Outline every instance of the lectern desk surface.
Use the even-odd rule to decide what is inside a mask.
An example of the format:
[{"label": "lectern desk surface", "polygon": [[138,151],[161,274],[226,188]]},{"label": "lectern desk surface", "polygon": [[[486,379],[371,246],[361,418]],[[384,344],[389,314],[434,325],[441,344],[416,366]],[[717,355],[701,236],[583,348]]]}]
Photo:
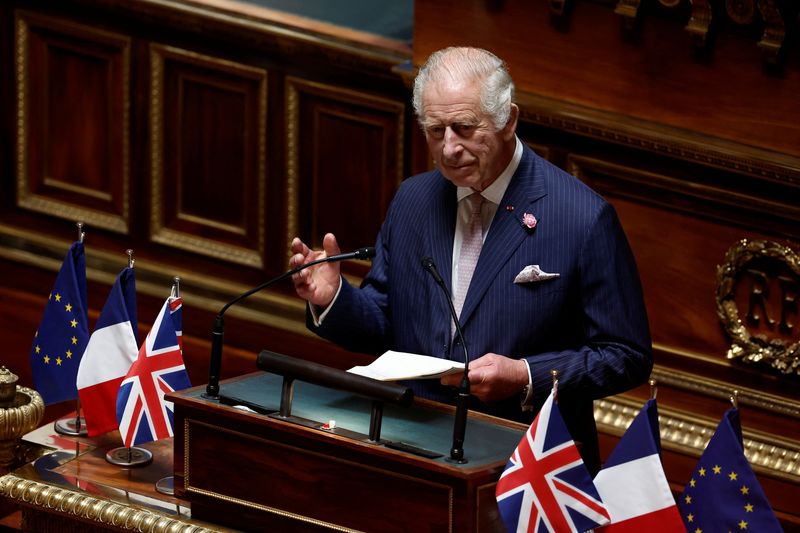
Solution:
[{"label": "lectern desk surface", "polygon": [[[528,426],[470,412],[464,448],[468,462],[460,465],[447,460],[452,442],[454,408],[418,399],[409,407],[385,404],[379,442],[368,441],[372,399],[303,382],[295,381],[290,421],[274,414],[280,407],[283,378],[276,375],[260,372],[221,382],[221,396],[230,402],[256,409],[259,413],[203,398],[204,386],[169,395],[175,404],[175,492],[191,502],[193,517],[245,530],[282,531],[502,531],[494,495],[497,478]],[[385,443],[400,443],[432,453],[433,457],[392,448]],[[321,426],[334,420],[334,430]]]},{"label": "lectern desk surface", "polygon": [[[510,427],[498,424],[499,420],[473,415],[468,421],[465,448],[468,461],[459,465],[447,461],[452,443],[453,427],[453,413],[429,402],[418,402],[413,407],[405,407],[389,404],[384,405],[380,435],[381,441],[393,444],[405,444],[417,449],[431,452],[437,455],[433,460],[460,468],[476,468],[501,461],[506,461],[519,442],[525,429],[516,425]],[[295,381],[291,416],[315,422],[314,426],[318,428],[333,421],[333,429],[325,430],[335,434],[348,434],[352,432],[365,438],[369,437],[372,403],[370,399],[333,389]],[[223,383],[220,394],[225,402],[248,407],[264,413],[276,413],[280,407],[282,380],[280,376],[263,373]]]}]

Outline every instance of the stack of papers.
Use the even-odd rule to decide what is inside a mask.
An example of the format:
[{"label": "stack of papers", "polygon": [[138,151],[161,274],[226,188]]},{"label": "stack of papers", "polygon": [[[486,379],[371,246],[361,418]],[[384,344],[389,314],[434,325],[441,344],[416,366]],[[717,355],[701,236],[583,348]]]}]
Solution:
[{"label": "stack of papers", "polygon": [[385,353],[367,366],[356,366],[348,370],[348,372],[382,381],[392,381],[414,379],[431,379],[464,371],[464,363],[423,355],[404,352],[390,351]]}]

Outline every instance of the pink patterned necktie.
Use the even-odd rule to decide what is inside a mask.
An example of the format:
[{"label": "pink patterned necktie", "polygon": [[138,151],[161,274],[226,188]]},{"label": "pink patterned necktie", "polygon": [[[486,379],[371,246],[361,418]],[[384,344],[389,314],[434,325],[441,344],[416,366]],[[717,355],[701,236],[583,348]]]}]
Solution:
[{"label": "pink patterned necktie", "polygon": [[483,234],[481,212],[481,207],[484,200],[480,193],[474,193],[468,197],[471,209],[471,215],[462,242],[459,254],[457,284],[454,299],[454,306],[459,317],[461,313],[465,299],[483,244]]}]

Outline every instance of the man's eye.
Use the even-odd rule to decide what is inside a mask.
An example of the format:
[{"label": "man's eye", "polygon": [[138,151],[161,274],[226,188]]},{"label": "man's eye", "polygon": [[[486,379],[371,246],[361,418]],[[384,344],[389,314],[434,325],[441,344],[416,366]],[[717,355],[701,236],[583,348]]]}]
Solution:
[{"label": "man's eye", "polygon": [[428,134],[433,137],[439,138],[443,136],[445,129],[444,127],[440,126],[435,126],[427,128]]},{"label": "man's eye", "polygon": [[475,125],[465,124],[457,124],[452,126],[452,129],[460,136],[467,136],[471,134],[475,129]]}]

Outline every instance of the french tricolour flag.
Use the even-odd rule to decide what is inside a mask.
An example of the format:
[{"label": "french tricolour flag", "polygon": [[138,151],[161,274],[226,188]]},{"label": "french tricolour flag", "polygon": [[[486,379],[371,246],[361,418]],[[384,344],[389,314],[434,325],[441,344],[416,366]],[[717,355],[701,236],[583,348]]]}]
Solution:
[{"label": "french tricolour flag", "polygon": [[122,381],[138,354],[137,335],[138,331],[136,305],[134,269],[127,266],[120,274],[113,286],[96,324],[95,329],[88,342],[77,373],[77,387],[89,437],[106,433],[117,429],[116,404],[117,394]]},{"label": "french tricolour flag", "polygon": [[594,530],[599,533],[654,532],[681,532],[685,529],[673,496],[670,490],[660,459],[660,442],[658,416],[655,399],[650,399],[644,406],[609,457],[603,468],[595,477],[594,483],[610,515],[611,524]]}]

